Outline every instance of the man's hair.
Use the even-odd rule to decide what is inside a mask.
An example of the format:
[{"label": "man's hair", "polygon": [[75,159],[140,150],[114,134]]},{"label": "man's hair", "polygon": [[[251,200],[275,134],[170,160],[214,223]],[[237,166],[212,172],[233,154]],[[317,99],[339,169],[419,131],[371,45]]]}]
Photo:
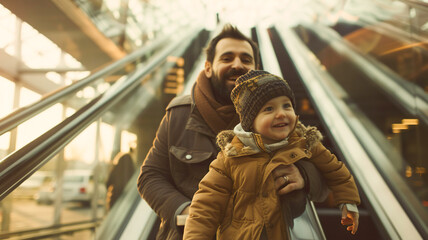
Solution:
[{"label": "man's hair", "polygon": [[239,31],[237,27],[235,27],[230,24],[225,24],[221,32],[214,38],[213,38],[205,49],[206,55],[207,55],[207,59],[206,60],[211,63],[213,62],[215,55],[216,46],[221,39],[228,38],[247,41],[251,46],[253,51],[256,70],[259,66],[260,62],[259,49],[257,43],[256,43]]}]

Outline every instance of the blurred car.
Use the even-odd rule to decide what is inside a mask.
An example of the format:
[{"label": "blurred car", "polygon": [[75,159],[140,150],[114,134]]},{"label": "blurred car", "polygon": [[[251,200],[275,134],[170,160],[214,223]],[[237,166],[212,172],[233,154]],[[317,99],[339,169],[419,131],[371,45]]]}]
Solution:
[{"label": "blurred car", "polygon": [[51,184],[53,177],[52,173],[44,171],[40,171],[36,172],[26,180],[19,186],[17,188],[13,193],[13,197],[15,198],[26,199],[35,199],[37,193],[43,188],[49,186],[49,184]]},{"label": "blurred car", "polygon": [[[67,170],[64,172],[63,185],[63,190],[62,198],[63,202],[79,202],[86,206],[90,206],[94,192],[94,178],[92,170]],[[51,204],[54,202],[56,194],[55,195],[56,184],[54,184],[48,189],[44,189],[40,190],[36,197],[37,203],[42,204]],[[106,185],[101,182],[97,184],[98,188],[98,200],[104,200],[106,195]]]}]

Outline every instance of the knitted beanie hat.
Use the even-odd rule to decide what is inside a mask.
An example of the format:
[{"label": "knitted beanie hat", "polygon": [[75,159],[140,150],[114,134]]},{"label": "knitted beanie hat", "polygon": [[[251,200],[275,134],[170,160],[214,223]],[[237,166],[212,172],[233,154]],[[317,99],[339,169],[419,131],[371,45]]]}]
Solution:
[{"label": "knitted beanie hat", "polygon": [[251,70],[238,78],[235,83],[235,86],[231,93],[231,98],[236,110],[239,115],[242,128],[246,131],[251,131],[254,119],[255,119],[258,113],[265,103],[276,97],[283,96],[287,96],[291,101],[293,108],[295,108],[295,102],[294,95],[286,80],[262,70]]}]

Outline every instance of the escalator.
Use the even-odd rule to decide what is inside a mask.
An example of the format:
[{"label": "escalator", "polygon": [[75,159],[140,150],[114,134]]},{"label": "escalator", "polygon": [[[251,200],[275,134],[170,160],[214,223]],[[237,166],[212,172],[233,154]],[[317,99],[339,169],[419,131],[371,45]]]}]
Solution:
[{"label": "escalator", "polygon": [[[177,80],[177,69],[191,69],[208,37],[208,31],[196,25],[177,30],[176,38],[172,39],[167,36],[99,70],[82,80],[48,95],[33,104],[18,110],[0,120],[1,133],[8,133],[28,120],[35,117],[44,110],[58,103],[62,103],[75,108],[75,113],[67,114],[66,118],[51,129],[1,160],[0,165],[0,203],[5,207],[14,195],[14,190],[35,173],[49,164],[54,163],[57,167],[53,174],[56,188],[53,193],[57,196],[54,200],[54,206],[48,209],[53,212],[55,224],[21,230],[0,232],[0,238],[29,239],[55,237],[59,236],[64,237],[89,230],[94,237],[98,227],[103,222],[105,211],[102,204],[104,198],[98,199],[97,195],[102,193],[99,187],[90,188],[82,191],[89,191],[93,194],[90,204],[89,219],[78,222],[68,222],[61,220],[61,216],[64,212],[62,199],[65,195],[59,193],[66,191],[63,184],[65,167],[64,157],[64,149],[75,139],[82,139],[80,133],[95,126],[96,132],[96,144],[93,149],[102,148],[103,133],[100,129],[107,124],[115,127],[119,137],[113,140],[113,152],[120,149],[122,131],[134,132],[138,136],[139,144],[138,152],[144,151],[144,144],[150,143],[154,136],[154,130],[163,114],[166,104],[180,89],[182,81]],[[130,191],[137,195],[126,198],[126,210],[121,209],[122,219],[126,225],[126,219],[140,200],[137,191]],[[92,186],[96,186],[96,182],[103,182],[105,178],[102,174],[106,169],[102,162],[96,162],[90,166],[94,175],[91,178]],[[78,98],[85,89],[102,89],[90,99]],[[171,86],[171,75],[174,75],[175,86]],[[118,79],[112,82],[105,80],[112,79]],[[143,129],[139,124],[146,123]],[[13,218],[19,209],[12,213]],[[183,61],[176,61],[184,58],[185,66]],[[96,155],[95,160],[100,158]],[[7,219],[5,215],[3,222]]]},{"label": "escalator", "polygon": [[[369,28],[349,24],[344,28],[342,24],[330,27],[315,23],[308,24],[302,23],[290,29],[278,24],[268,30],[284,75],[296,91],[297,112],[303,112],[300,118],[302,122],[317,125],[327,138],[325,143],[348,167],[356,178],[362,199],[359,230],[355,239],[426,239],[428,218],[424,191],[426,184],[424,173],[426,154],[427,109],[426,78],[421,78],[426,68],[417,69],[417,74],[407,74],[412,80],[404,79],[405,74],[400,75],[390,70],[399,59],[399,54],[393,55],[398,50],[418,53],[418,64],[426,66],[427,47],[423,44],[409,44],[409,38],[389,55],[379,54],[373,57],[367,55],[350,43],[375,38],[392,38],[391,34],[385,34],[385,27]],[[327,202],[316,206],[327,239],[354,239],[343,229],[339,229],[340,212]],[[390,41],[379,41],[379,47]],[[396,43],[403,39],[395,35]],[[420,170],[419,175],[415,175],[416,168]],[[346,29],[346,33],[337,29]],[[367,32],[378,34],[367,35]],[[310,107],[306,106],[309,99]]]},{"label": "escalator", "polygon": [[[275,27],[272,27],[267,29],[259,28],[255,31],[258,37],[261,50],[263,64],[265,69],[280,76],[285,76],[295,94],[296,104],[296,112],[299,116],[300,121],[307,125],[317,126],[324,136],[323,142],[325,146],[338,156],[339,159],[346,159],[340,151],[340,146],[334,143],[334,139],[323,123],[322,114],[314,110],[315,102],[323,100],[310,95],[312,94],[308,91],[302,78],[306,76],[301,75],[298,68],[300,66],[293,61],[299,61],[299,59],[292,59],[286,48],[279,33]],[[353,236],[340,225],[341,213],[335,205],[331,195],[324,203],[315,203],[314,207],[316,208],[317,218],[321,225],[321,232],[325,239],[390,239],[382,234],[383,224],[376,222],[378,220],[371,217],[371,210],[367,200],[362,193],[363,203],[359,206],[360,216],[360,226],[357,236]],[[318,239],[310,234],[309,234],[300,234],[292,239]],[[297,225],[297,232],[301,227],[303,233],[308,233],[310,228],[304,225],[302,226]],[[304,58],[307,56],[305,52],[299,52],[295,54]],[[299,224],[306,221],[298,217],[295,222]],[[303,44],[298,41],[292,43],[293,49],[298,44]],[[267,45],[272,45],[271,50]],[[300,71],[308,71],[306,69]],[[287,37],[288,41],[291,38]],[[337,132],[337,129],[332,130]]]},{"label": "escalator", "polygon": [[[419,97],[415,102],[426,102],[425,95],[413,85],[405,84],[379,64],[377,60],[365,58],[351,47],[343,43],[343,36],[334,35],[332,30],[323,26],[302,24],[290,30],[280,24],[267,29],[260,27],[253,31],[262,50],[263,69],[286,77],[295,92],[298,112],[303,123],[317,126],[325,135],[325,145],[346,163],[355,176],[364,202],[360,208],[360,231],[354,238],[339,225],[340,212],[327,202],[315,205],[318,212],[319,219],[314,215],[309,216],[319,239],[323,239],[323,230],[327,239],[420,239],[427,238],[426,224],[427,220],[424,207],[425,196],[415,196],[415,189],[425,189],[417,184],[422,181],[414,175],[406,179],[409,168],[400,166],[401,171],[397,171],[396,163],[405,164],[400,154],[386,141],[381,126],[390,119],[390,115],[382,117],[384,122],[378,122],[378,116],[393,113],[392,118],[401,120],[401,113],[408,119],[420,119],[416,133],[413,125],[404,134],[416,134],[426,132],[425,109],[413,106],[403,96]],[[88,102],[81,102],[77,111],[46,133],[5,158],[0,164],[0,199],[3,199],[41,167],[46,164],[84,129],[94,122],[106,122],[117,126],[119,130],[127,129],[138,134],[138,155],[141,160],[150,146],[160,119],[163,115],[162,108],[175,96],[174,92],[159,94],[160,89],[164,89],[166,76],[171,74],[170,70],[180,68],[174,60],[163,66],[168,56],[182,57],[186,60],[185,72],[203,68],[193,66],[208,37],[206,31],[196,28],[188,31],[172,43],[162,44],[161,50],[142,61],[143,52],[129,56],[99,71],[72,87],[59,91],[28,108],[17,111],[6,120],[0,122],[1,133],[7,132],[51,105],[68,98],[97,79],[113,75],[120,78],[104,92]],[[18,239],[55,237],[88,229],[92,230],[97,239],[152,239],[157,217],[135,190],[135,183],[139,171],[135,171],[115,205],[106,216],[93,218],[86,222],[45,227],[28,231],[1,233],[0,238],[13,237]],[[381,96],[382,101],[377,102],[355,94],[360,93],[369,94],[377,99]],[[399,85],[395,90],[404,94],[393,94],[386,88],[392,84]],[[296,233],[295,239],[314,239],[304,234]],[[410,142],[407,147],[426,141],[418,136],[418,142]],[[323,229],[317,229],[317,223],[320,219]],[[313,211],[314,207],[309,205],[307,212]],[[326,46],[334,46],[326,52]],[[266,48],[272,44],[273,51]],[[365,100],[361,106],[358,99]],[[371,108],[384,110],[374,112]],[[343,84],[336,80],[348,81]],[[137,63],[129,64],[137,59]],[[133,117],[129,112],[136,113]],[[419,163],[413,165],[420,167]],[[61,174],[56,178],[61,179]]]},{"label": "escalator", "polygon": [[[421,226],[424,222],[409,211],[409,203],[404,204],[378,166],[380,160],[390,161],[386,158],[392,155],[387,151],[379,154],[380,149],[374,146],[384,142],[376,138],[376,130],[367,122],[357,123],[355,115],[362,115],[349,100],[345,91],[332,82],[332,77],[323,70],[318,61],[314,60],[308,47],[299,35],[299,27],[292,30],[278,26],[266,29],[261,28],[253,29],[253,38],[257,39],[261,49],[264,69],[279,75],[286,76],[296,93],[297,106],[302,122],[317,126],[325,134],[325,145],[332,150],[340,159],[346,163],[356,178],[362,199],[362,204],[360,208],[360,228],[356,236],[351,236],[339,223],[341,215],[340,211],[328,201],[315,204],[318,216],[309,220],[296,219],[296,234],[293,239],[324,239],[324,233],[326,239],[423,239],[425,234]],[[156,217],[152,210],[143,201],[139,201],[135,212],[129,218],[128,224],[114,235],[119,239],[135,238],[142,239],[153,239],[152,227],[156,226]],[[112,234],[107,230],[114,226],[114,219],[113,214],[103,227],[99,239],[109,238]],[[411,196],[409,190],[401,188],[401,195]],[[380,168],[387,170],[390,165],[386,162],[381,162]],[[321,223],[323,229],[317,229],[317,221]],[[299,223],[303,228],[303,233],[299,233]],[[318,79],[328,79],[328,82],[319,82]],[[273,51],[268,48],[272,41]],[[309,205],[307,212],[314,210]],[[362,144],[361,134],[365,134]],[[344,49],[345,53],[351,49]],[[401,184],[398,180],[394,184]],[[323,28],[322,34],[327,31]],[[328,40],[334,39],[329,36]]]}]

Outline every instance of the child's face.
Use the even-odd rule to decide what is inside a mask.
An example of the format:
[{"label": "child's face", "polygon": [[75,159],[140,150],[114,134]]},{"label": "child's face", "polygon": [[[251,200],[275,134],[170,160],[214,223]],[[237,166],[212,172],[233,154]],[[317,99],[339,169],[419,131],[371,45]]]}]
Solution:
[{"label": "child's face", "polygon": [[269,144],[277,142],[282,140],[286,138],[291,132],[295,126],[297,117],[292,106],[291,100],[285,96],[279,96],[268,101],[261,109],[257,115],[253,123],[253,128],[255,132],[261,134],[262,137],[265,144]]}]

